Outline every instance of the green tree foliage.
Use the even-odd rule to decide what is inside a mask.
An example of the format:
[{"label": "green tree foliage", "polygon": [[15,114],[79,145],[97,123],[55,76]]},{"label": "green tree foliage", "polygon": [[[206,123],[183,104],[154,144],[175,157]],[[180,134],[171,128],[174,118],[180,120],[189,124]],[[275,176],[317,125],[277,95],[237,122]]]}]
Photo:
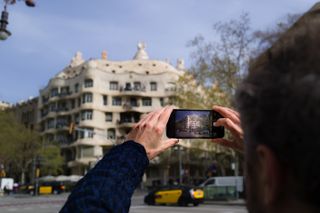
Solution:
[{"label": "green tree foliage", "polygon": [[[251,52],[251,47],[253,43],[253,36],[250,27],[250,20],[248,14],[242,14],[238,19],[234,19],[226,22],[219,22],[213,25],[213,29],[216,39],[213,41],[207,41],[203,36],[199,35],[189,42],[188,46],[193,49],[191,54],[192,60],[192,65],[190,69],[186,71],[185,75],[181,76],[177,84],[177,94],[176,103],[180,108],[203,109],[212,109],[212,105],[232,106],[232,99],[235,90],[243,76],[246,72]],[[199,139],[188,142],[190,156],[198,156],[201,165],[209,166],[214,160],[217,160],[220,173],[220,175],[225,175],[234,157],[234,152],[230,149],[219,146],[208,140]],[[230,138],[228,131],[226,137]],[[201,156],[205,156],[204,160]]]},{"label": "green tree foliage", "polygon": [[[218,22],[213,25],[214,41],[209,41],[200,35],[196,37],[187,44],[192,48],[192,65],[190,69],[186,71],[186,74],[180,77],[177,86],[177,100],[176,104],[181,108],[210,109],[214,104],[232,107],[235,107],[232,101],[235,90],[247,72],[250,61],[271,46],[284,32],[290,28],[300,15],[288,15],[274,27],[263,30],[252,31],[250,25],[250,19],[248,14],[244,13],[239,18],[224,22]],[[228,166],[232,160],[232,155],[235,156],[232,150],[216,146],[209,141],[201,140],[193,140],[191,144],[193,148],[200,148],[203,146],[209,150],[213,150],[220,165]],[[200,156],[202,151],[197,151],[193,149],[192,153]],[[226,137],[232,140],[231,135],[227,132]],[[241,158],[243,156],[236,156]]]},{"label": "green tree foliage", "polygon": [[7,176],[15,178],[21,182],[25,182],[27,180],[32,180],[34,171],[33,166],[34,168],[35,159],[40,156],[41,171],[42,169],[44,174],[57,174],[61,172],[62,162],[63,161],[60,155],[60,150],[57,146],[51,145],[43,145],[40,137],[38,133],[26,128],[17,121],[13,113],[6,111],[0,111],[0,164],[4,165]]},{"label": "green tree foliage", "polygon": [[41,176],[51,175],[55,176],[60,174],[62,173],[63,159],[60,154],[60,147],[54,144],[50,144],[43,147],[39,152],[40,160],[41,172]]},{"label": "green tree foliage", "polygon": [[29,173],[33,160],[41,146],[40,136],[35,132],[25,128],[22,124],[18,123],[13,114],[8,112],[0,112],[0,159],[5,166],[8,175],[16,177],[19,173],[21,176],[21,181],[24,182],[25,180],[25,174]]}]

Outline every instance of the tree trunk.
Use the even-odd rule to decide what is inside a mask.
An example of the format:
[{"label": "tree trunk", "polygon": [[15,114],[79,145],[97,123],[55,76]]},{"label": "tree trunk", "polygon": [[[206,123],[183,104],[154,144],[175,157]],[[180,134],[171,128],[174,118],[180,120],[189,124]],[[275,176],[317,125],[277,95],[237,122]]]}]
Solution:
[{"label": "tree trunk", "polygon": [[24,169],[21,173],[21,182],[20,180],[21,184],[25,184],[25,173]]}]

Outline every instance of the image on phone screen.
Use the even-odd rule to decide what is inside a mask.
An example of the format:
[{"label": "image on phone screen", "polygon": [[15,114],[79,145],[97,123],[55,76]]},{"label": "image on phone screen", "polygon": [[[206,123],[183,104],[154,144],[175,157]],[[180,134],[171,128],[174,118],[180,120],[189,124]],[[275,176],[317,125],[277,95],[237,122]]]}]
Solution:
[{"label": "image on phone screen", "polygon": [[173,110],[168,122],[167,129],[167,136],[173,138],[215,138],[224,136],[224,131],[223,127],[214,127],[213,122],[222,117],[220,114],[212,110]]}]

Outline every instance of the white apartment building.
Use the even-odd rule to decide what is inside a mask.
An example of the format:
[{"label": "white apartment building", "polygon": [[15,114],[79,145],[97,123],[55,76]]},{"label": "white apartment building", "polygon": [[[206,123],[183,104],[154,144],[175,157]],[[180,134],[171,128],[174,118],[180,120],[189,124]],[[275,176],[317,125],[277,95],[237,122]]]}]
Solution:
[{"label": "white apartment building", "polygon": [[[164,61],[156,60],[150,60],[143,44],[139,42],[137,51],[132,60],[124,61],[112,61],[108,60],[106,51],[102,53],[101,59],[83,60],[81,53],[77,53],[69,65],[50,80],[47,86],[40,91],[38,106],[39,111],[38,122],[44,140],[58,142],[61,146],[63,155],[71,174],[82,175],[113,146],[124,141],[125,136],[136,122],[140,119],[141,115],[160,108],[170,102],[175,93],[175,83],[184,72],[184,65],[182,60],[178,60],[176,68]],[[69,134],[70,124],[75,124],[75,131]]]}]

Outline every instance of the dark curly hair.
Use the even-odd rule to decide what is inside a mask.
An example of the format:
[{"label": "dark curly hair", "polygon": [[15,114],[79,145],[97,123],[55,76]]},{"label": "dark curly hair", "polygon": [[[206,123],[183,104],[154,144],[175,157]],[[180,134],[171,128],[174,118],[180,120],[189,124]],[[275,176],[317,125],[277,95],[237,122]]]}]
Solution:
[{"label": "dark curly hair", "polygon": [[241,119],[245,134],[245,140],[249,140],[252,147],[247,147],[249,153],[253,150],[257,144],[264,144],[273,150],[273,151],[281,163],[287,170],[294,181],[296,196],[307,203],[320,207],[320,36],[320,11],[319,6],[310,11],[299,19],[272,47],[254,61],[249,68],[249,73],[242,85],[238,90],[236,96],[236,102],[241,115]]}]

